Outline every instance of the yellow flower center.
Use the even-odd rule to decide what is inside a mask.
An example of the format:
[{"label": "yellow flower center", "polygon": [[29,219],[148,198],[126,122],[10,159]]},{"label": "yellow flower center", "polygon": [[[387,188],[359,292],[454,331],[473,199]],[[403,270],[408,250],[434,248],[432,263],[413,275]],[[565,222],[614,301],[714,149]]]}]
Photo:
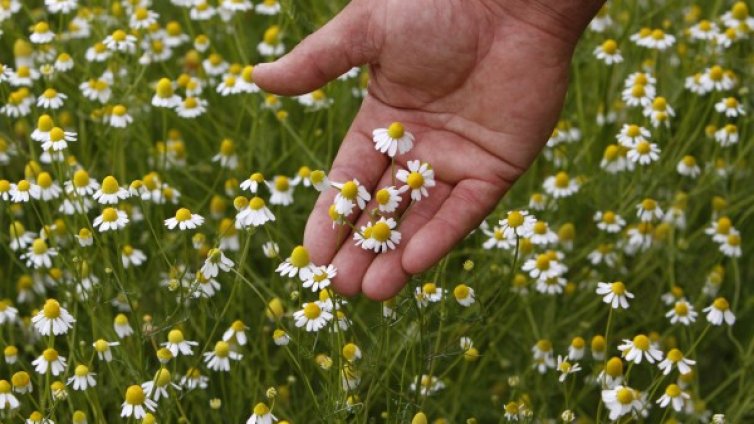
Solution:
[{"label": "yellow flower center", "polygon": [[606,374],[614,378],[622,375],[623,371],[623,364],[620,358],[616,357],[612,357],[607,363],[605,368]]},{"label": "yellow flower center", "polygon": [[0,394],[9,394],[11,391],[11,384],[6,380],[0,380]]},{"label": "yellow flower center", "polygon": [[241,332],[245,330],[245,325],[242,321],[238,320],[237,320],[232,323],[231,328],[236,332]]},{"label": "yellow flower center", "polygon": [[156,385],[162,387],[167,385],[171,380],[171,376],[170,372],[166,369],[165,368],[161,368],[157,373],[156,378]]},{"label": "yellow flower center", "polygon": [[358,191],[358,186],[354,181],[349,181],[344,183],[340,191],[341,196],[348,200],[352,200],[356,198]]},{"label": "yellow flower center", "polygon": [[48,362],[52,362],[57,360],[59,356],[57,351],[56,350],[51,348],[48,348],[44,350],[43,355],[44,359]]},{"label": "yellow flower center", "polygon": [[727,300],[725,298],[719,297],[714,300],[713,304],[714,308],[720,311],[727,311],[729,308],[729,304]]},{"label": "yellow flower center", "polygon": [[290,261],[293,266],[297,268],[301,268],[306,266],[310,264],[310,259],[308,251],[305,247],[301,246],[296,246],[293,250],[290,257]]},{"label": "yellow flower center", "polygon": [[34,32],[38,34],[44,34],[49,32],[50,30],[49,26],[47,22],[40,22],[36,24],[34,28]]},{"label": "yellow flower center", "polygon": [[106,194],[113,194],[117,193],[119,189],[119,185],[117,180],[112,176],[108,176],[103,179],[102,186],[102,191]]},{"label": "yellow flower center", "polygon": [[106,341],[102,339],[98,339],[94,344],[94,347],[96,351],[101,353],[105,352],[109,349],[109,345]]},{"label": "yellow flower center", "polygon": [[180,24],[176,21],[172,21],[167,24],[166,29],[169,35],[174,37],[179,35],[182,33],[182,29]]},{"label": "yellow flower center", "polygon": [[122,42],[126,40],[127,36],[127,34],[122,30],[115,30],[112,35],[112,39],[117,42]]},{"label": "yellow flower center", "polygon": [[732,10],[731,8],[731,13],[734,18],[738,20],[744,20],[749,16],[749,12],[747,4],[742,1],[739,1],[733,5]]},{"label": "yellow flower center", "polygon": [[424,284],[422,288],[422,292],[427,295],[431,295],[435,293],[437,289],[436,284],[431,282],[429,282]]},{"label": "yellow flower center", "polygon": [[280,30],[278,26],[270,26],[265,32],[263,36],[263,40],[265,44],[272,45],[277,45],[279,41]]},{"label": "yellow flower center", "polygon": [[388,224],[382,221],[375,223],[372,227],[372,232],[371,237],[376,240],[380,242],[384,242],[388,240],[391,234],[391,230]]},{"label": "yellow flower center", "polygon": [[645,335],[641,334],[634,337],[633,342],[634,347],[640,350],[645,351],[649,350],[650,346],[650,341],[648,337]]},{"label": "yellow flower center", "polygon": [[620,150],[617,145],[610,145],[605,149],[603,157],[608,161],[612,161],[616,159],[620,153]]},{"label": "yellow flower center", "polygon": [[667,102],[665,98],[663,97],[657,97],[653,102],[653,109],[656,111],[662,111],[666,110],[667,106]]},{"label": "yellow flower center", "polygon": [[740,236],[741,235],[735,234],[729,234],[727,238],[727,243],[731,246],[740,246],[741,241]]},{"label": "yellow flower center", "polygon": [[647,154],[651,151],[651,147],[649,142],[644,141],[640,141],[636,146],[635,148],[638,153],[642,155],[646,155]]},{"label": "yellow flower center", "polygon": [[404,126],[399,122],[394,122],[392,123],[391,123],[387,130],[387,133],[390,138],[395,139],[399,139],[403,137],[405,132]]},{"label": "yellow flower center", "polygon": [[638,84],[638,83],[633,86],[631,93],[632,97],[639,98],[644,97],[645,93],[645,88],[643,84]]},{"label": "yellow flower center", "polygon": [[510,211],[507,216],[508,222],[508,226],[514,228],[521,226],[524,222],[524,216],[521,212],[517,211]]},{"label": "yellow flower center", "polygon": [[249,83],[253,83],[253,69],[254,69],[252,65],[247,65],[249,66],[244,67],[241,73],[243,80]]},{"label": "yellow flower center", "polygon": [[581,349],[584,348],[585,344],[585,340],[581,337],[576,337],[572,339],[571,346],[577,349]]},{"label": "yellow flower center", "polygon": [[49,173],[45,172],[43,172],[37,176],[37,184],[43,188],[49,188],[51,187],[53,182],[51,177]]},{"label": "yellow flower center", "polygon": [[669,385],[668,385],[665,391],[665,392],[669,397],[674,398],[680,396],[681,392],[681,390],[679,386],[675,384],[671,384]]},{"label": "yellow flower center", "polygon": [[689,310],[688,305],[686,302],[677,302],[674,307],[674,311],[676,315],[681,316],[683,317],[688,315]]},{"label": "yellow flower center", "polygon": [[256,404],[253,410],[254,415],[258,416],[263,416],[269,414],[270,410],[266,404],[260,402],[260,403]]},{"label": "yellow flower center", "polygon": [[712,67],[711,67],[709,71],[709,78],[715,81],[718,81],[722,79],[724,74],[722,67],[716,65]]},{"label": "yellow flower center", "polygon": [[169,332],[168,337],[168,341],[173,344],[178,344],[184,341],[184,336],[181,330],[175,329],[174,329]]},{"label": "yellow flower center", "polygon": [[81,188],[85,187],[89,185],[89,175],[86,171],[82,170],[78,170],[74,173],[73,180],[74,186]]},{"label": "yellow flower center", "polygon": [[613,293],[620,296],[625,294],[626,290],[625,286],[623,282],[618,281],[611,284],[611,289]]},{"label": "yellow flower center", "polygon": [[537,256],[535,264],[537,269],[543,271],[548,270],[550,267],[550,259],[549,255],[545,254],[541,254]]},{"label": "yellow flower center", "polygon": [[412,172],[408,175],[406,183],[409,187],[414,190],[419,189],[423,186],[424,182],[424,178],[422,174],[418,172]]},{"label": "yellow flower center", "polygon": [[103,221],[108,222],[113,222],[117,221],[118,217],[117,209],[110,207],[104,209],[102,213],[102,217]]},{"label": "yellow flower center", "polygon": [[190,220],[192,216],[192,214],[190,210],[186,208],[181,208],[176,211],[175,217],[177,220],[182,222]]},{"label": "yellow flower center", "polygon": [[562,171],[556,174],[555,179],[555,183],[556,187],[561,188],[565,188],[569,185],[570,179],[567,173]]},{"label": "yellow flower center", "polygon": [[543,352],[548,352],[552,351],[552,342],[546,339],[542,339],[537,342],[536,346],[538,351]]},{"label": "yellow flower center", "polygon": [[685,155],[682,160],[685,166],[690,167],[692,167],[696,165],[696,161],[694,157],[690,155]]},{"label": "yellow flower center", "polygon": [[314,184],[318,184],[324,181],[326,175],[325,175],[324,171],[320,170],[316,170],[316,171],[311,172],[310,177],[311,182]]},{"label": "yellow flower center", "polygon": [[455,298],[460,300],[467,299],[469,295],[469,287],[464,284],[459,284],[459,285],[455,287],[453,293]]},{"label": "yellow flower center", "polygon": [[230,352],[230,347],[228,343],[224,341],[218,341],[215,346],[214,352],[217,357],[223,358],[228,357],[228,356]]},{"label": "yellow flower center", "polygon": [[43,307],[43,313],[45,317],[50,319],[54,319],[59,317],[61,313],[61,308],[57,300],[53,299],[48,299],[45,303]]},{"label": "yellow flower center", "polygon": [[651,35],[653,39],[658,40],[662,40],[665,36],[665,32],[660,29],[656,29],[654,30],[653,30]]},{"label": "yellow flower center", "polygon": [[667,355],[667,358],[671,361],[675,363],[680,362],[683,358],[683,353],[678,349],[673,348],[669,351]]},{"label": "yellow flower center", "polygon": [[138,20],[144,20],[148,18],[149,14],[148,15],[148,10],[144,8],[138,8],[135,13],[135,18]]},{"label": "yellow flower center", "polygon": [[265,201],[261,198],[257,196],[252,198],[249,202],[249,208],[255,210],[260,210],[265,207]]},{"label": "yellow flower center", "polygon": [[163,78],[158,81],[156,88],[156,92],[159,97],[166,98],[173,96],[173,88],[171,80],[167,78]]},{"label": "yellow flower center", "polygon": [[593,351],[602,352],[605,350],[606,346],[606,341],[604,337],[600,335],[599,335],[592,337],[591,344],[591,348]]},{"label": "yellow flower center", "polygon": [[32,245],[32,249],[33,253],[37,255],[41,255],[47,252],[48,248],[47,244],[43,239],[39,238],[38,238],[33,241]]},{"label": "yellow flower center", "polygon": [[277,176],[274,182],[276,191],[285,192],[289,190],[290,185],[289,178],[285,176]]},{"label": "yellow flower center", "polygon": [[389,202],[390,198],[390,192],[386,189],[381,189],[376,193],[375,198],[380,205],[385,205]]},{"label": "yellow flower center", "polygon": [[30,377],[28,373],[24,371],[20,371],[12,375],[11,381],[14,387],[26,387],[30,382]]},{"label": "yellow flower center", "polygon": [[145,394],[141,386],[137,385],[132,385],[127,388],[125,395],[125,400],[127,404],[134,405],[142,405],[145,400]]},{"label": "yellow flower center", "polygon": [[618,48],[617,44],[614,40],[610,39],[607,39],[602,45],[602,49],[604,53],[611,55],[616,53]]},{"label": "yellow flower center", "polygon": [[87,366],[83,365],[78,365],[75,369],[75,375],[80,377],[84,377],[85,376],[89,373],[89,369]]},{"label": "yellow flower center", "polygon": [[541,235],[546,233],[548,228],[546,223],[542,221],[537,221],[534,226],[533,228],[535,233]]},{"label": "yellow flower center", "polygon": [[628,405],[634,401],[634,394],[632,390],[624,387],[619,389],[616,394],[616,398],[618,402],[624,405]]},{"label": "yellow flower center", "polygon": [[305,317],[310,320],[314,320],[320,316],[321,310],[317,303],[313,302],[308,302],[304,307],[304,311],[303,309],[304,315]]}]

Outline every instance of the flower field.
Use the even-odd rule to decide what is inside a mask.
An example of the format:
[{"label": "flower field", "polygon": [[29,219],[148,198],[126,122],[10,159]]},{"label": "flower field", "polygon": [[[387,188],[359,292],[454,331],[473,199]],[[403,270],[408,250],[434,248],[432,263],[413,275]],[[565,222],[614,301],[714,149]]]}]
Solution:
[{"label": "flower field", "polygon": [[309,95],[286,97],[264,92],[254,81],[255,65],[279,58],[344,7],[344,1],[234,0],[0,0],[0,349],[0,423],[413,423],[743,423],[754,422],[754,257],[749,241],[754,234],[754,96],[754,15],[745,1],[610,1],[590,23],[574,52],[564,109],[542,153],[479,227],[428,271],[412,276],[403,291],[386,301],[341,296],[333,289],[340,270],[334,264],[313,262],[303,243],[304,226],[320,192],[334,194],[325,227],[371,255],[385,255],[408,243],[401,224],[437,193],[444,171],[415,154],[417,145],[433,142],[397,117],[372,128],[373,147],[390,160],[386,186],[328,174],[342,140],[368,91],[369,67],[354,68]]}]

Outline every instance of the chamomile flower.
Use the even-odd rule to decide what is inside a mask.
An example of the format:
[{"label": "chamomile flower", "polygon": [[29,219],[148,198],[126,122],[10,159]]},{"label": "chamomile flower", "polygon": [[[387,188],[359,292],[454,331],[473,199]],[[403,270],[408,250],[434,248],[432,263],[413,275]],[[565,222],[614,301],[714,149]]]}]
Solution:
[{"label": "chamomile flower", "polygon": [[619,385],[611,389],[602,390],[601,395],[602,401],[608,409],[610,420],[616,421],[622,417],[634,413],[638,413],[643,407],[639,392],[627,386]]},{"label": "chamomile flower", "polygon": [[[118,338],[122,339],[131,336],[134,332],[133,328],[132,328],[126,315],[122,314],[118,314],[114,319],[113,323],[113,327],[116,334]],[[94,347],[97,348],[97,346]]]},{"label": "chamomile flower", "polygon": [[145,417],[148,411],[156,411],[157,403],[151,399],[148,398],[140,385],[132,385],[127,388],[124,397],[124,401],[122,404],[121,413],[121,417],[132,417],[139,420]]},{"label": "chamomile flower", "polygon": [[122,247],[121,252],[121,261],[124,268],[128,268],[132,266],[140,266],[147,260],[147,256],[140,250],[135,248],[129,244],[127,244]]},{"label": "chamomile flower", "polygon": [[314,111],[324,109],[328,107],[333,104],[333,99],[329,98],[323,90],[319,89],[309,93],[305,94],[297,97],[298,102],[302,105]]},{"label": "chamomile flower", "polygon": [[263,40],[257,45],[257,49],[260,55],[266,57],[276,57],[282,55],[285,51],[285,46],[280,40],[281,36],[280,29],[276,24],[266,29],[263,35]]},{"label": "chamomile flower", "polygon": [[532,236],[537,219],[526,210],[514,210],[508,212],[505,218],[499,221],[499,224],[506,238],[528,238]]},{"label": "chamomile flower", "polygon": [[26,266],[36,269],[47,268],[52,268],[52,258],[58,255],[57,249],[49,247],[46,241],[41,238],[37,238],[32,243],[27,252],[21,255],[21,259],[25,260]]},{"label": "chamomile flower", "polygon": [[54,110],[60,109],[67,98],[65,94],[61,93],[56,90],[52,88],[47,88],[38,98],[36,103],[37,107]]},{"label": "chamomile flower", "polygon": [[658,127],[662,125],[669,126],[670,124],[670,118],[675,117],[675,111],[671,106],[667,104],[667,100],[663,97],[655,97],[651,104],[646,106],[643,111],[644,115],[650,118],[651,122],[654,127]]},{"label": "chamomile flower", "polygon": [[671,384],[666,387],[665,393],[657,400],[657,404],[664,409],[670,405],[675,411],[679,412],[683,410],[686,402],[690,400],[690,394],[683,392],[679,386],[675,384]]},{"label": "chamomile flower", "polygon": [[662,372],[663,370],[663,375],[668,375],[675,366],[681,375],[686,374],[692,371],[692,366],[696,364],[696,361],[684,357],[683,353],[678,349],[674,348],[669,351],[665,359],[657,365]]},{"label": "chamomile flower", "polygon": [[104,78],[98,79],[91,79],[80,84],[79,88],[85,98],[92,101],[96,101],[103,104],[108,102],[112,94],[111,86],[112,82]]},{"label": "chamomile flower", "polygon": [[192,367],[187,371],[186,375],[182,377],[180,381],[180,385],[190,390],[199,389],[206,389],[208,384],[209,378],[201,374],[201,371],[197,368]]},{"label": "chamomile flower", "polygon": [[555,175],[547,177],[543,183],[543,187],[546,193],[557,199],[571,196],[580,190],[580,185],[578,179],[572,178],[565,171],[560,171]]},{"label": "chamomile flower", "polygon": [[295,186],[287,176],[280,175],[275,177],[272,182],[267,181],[265,182],[271,193],[270,204],[275,205],[288,206],[294,202],[293,193]]},{"label": "chamomile flower", "polygon": [[122,200],[127,199],[130,195],[128,190],[120,186],[117,180],[112,176],[108,176],[103,179],[99,189],[94,192],[93,197],[96,200],[101,204],[106,205],[116,205]]},{"label": "chamomile flower", "polygon": [[14,392],[20,394],[33,393],[33,387],[32,382],[30,376],[27,372],[23,371],[18,372],[14,373],[11,379],[11,384],[12,382]]},{"label": "chamomile flower", "polygon": [[130,17],[129,22],[129,27],[134,30],[143,29],[147,29],[151,26],[158,22],[159,15],[155,12],[144,7],[137,7],[133,13]]},{"label": "chamomile flower", "polygon": [[130,54],[134,53],[136,46],[135,44],[137,40],[135,36],[126,33],[124,30],[118,29],[113,32],[112,34],[107,36],[102,42],[109,51],[122,52]]},{"label": "chamomile flower", "polygon": [[280,12],[281,8],[278,0],[264,0],[255,6],[255,12],[261,15],[266,15],[271,16],[276,15]]},{"label": "chamomile flower", "polygon": [[67,384],[72,386],[73,390],[82,391],[86,390],[91,387],[94,387],[98,384],[95,378],[96,374],[91,372],[86,365],[80,364],[75,368],[74,373],[72,377],[68,379]]},{"label": "chamomile flower", "polygon": [[279,420],[271,413],[270,408],[264,403],[260,402],[255,405],[252,411],[252,415],[248,419],[245,424],[271,424]]},{"label": "chamomile flower", "polygon": [[689,34],[691,39],[697,41],[711,41],[716,39],[719,34],[719,28],[717,24],[708,20],[704,19],[689,28]]},{"label": "chamomile flower", "polygon": [[648,337],[642,333],[633,338],[633,340],[624,339],[622,344],[617,348],[623,353],[626,361],[638,364],[644,359],[651,364],[652,364],[663,359],[663,353],[653,345]]},{"label": "chamomile flower", "polygon": [[556,363],[554,357],[552,342],[547,339],[541,339],[532,347],[533,363],[533,367],[541,374],[546,373],[548,369],[556,368]]},{"label": "chamomile flower", "polygon": [[683,325],[688,326],[695,322],[698,314],[695,310],[694,306],[684,299],[681,299],[674,303],[674,308],[667,312],[665,316],[669,319],[671,324],[681,323]]},{"label": "chamomile flower", "polygon": [[302,309],[294,312],[293,316],[296,327],[304,327],[306,331],[313,332],[319,331],[324,327],[333,319],[333,315],[328,308],[323,307],[322,301],[315,301],[302,304]]},{"label": "chamomile flower", "polygon": [[711,66],[713,67],[708,68],[701,74],[699,82],[703,88],[703,92],[718,91],[726,91],[730,90],[734,87],[735,82],[730,73],[718,65]]},{"label": "chamomile flower", "polygon": [[147,381],[141,384],[141,387],[145,394],[147,399],[151,399],[158,403],[161,398],[169,398],[169,393],[167,389],[171,387],[175,390],[181,390],[180,386],[172,382],[172,374],[164,367],[158,370],[152,380]]},{"label": "chamomile flower", "polygon": [[218,341],[215,345],[214,350],[210,352],[205,352],[203,356],[208,369],[216,371],[230,372],[230,360],[239,361],[244,356],[239,353],[232,351],[229,344],[224,341]]},{"label": "chamomile flower", "polygon": [[46,348],[43,353],[32,362],[36,372],[42,375],[46,374],[48,371],[54,376],[61,374],[65,371],[66,365],[66,358],[59,355],[55,349],[51,348]]},{"label": "chamomile flower", "polygon": [[747,4],[743,1],[739,1],[734,3],[730,10],[726,11],[722,16],[721,19],[726,27],[733,28],[754,28],[754,17],[750,16]]},{"label": "chamomile flower", "polygon": [[39,198],[44,201],[48,201],[59,198],[62,190],[58,184],[54,181],[52,179],[51,175],[47,172],[41,172],[37,177],[37,185],[39,189]]},{"label": "chamomile flower", "polygon": [[55,35],[50,28],[49,23],[42,21],[34,25],[32,34],[30,35],[29,39],[32,43],[39,44],[46,44],[51,42],[55,39]]},{"label": "chamomile flower", "polygon": [[578,336],[573,338],[570,345],[569,345],[567,358],[572,361],[576,361],[580,360],[584,357],[585,345],[585,341],[582,337],[578,337]]},{"label": "chamomile flower", "polygon": [[465,284],[459,284],[453,288],[453,297],[455,298],[459,305],[467,307],[473,305],[476,300],[475,296],[474,289],[470,287]]},{"label": "chamomile flower", "polygon": [[384,253],[390,250],[394,250],[400,242],[401,238],[401,233],[396,230],[397,222],[392,218],[381,217],[378,221],[372,224],[366,225],[361,228],[361,233],[358,238],[355,234],[354,238],[358,241],[363,237],[363,242],[359,244],[366,250],[372,250],[376,253]]},{"label": "chamomile flower", "polygon": [[333,183],[333,186],[339,190],[334,199],[335,211],[340,215],[349,216],[356,205],[360,209],[365,209],[367,201],[371,200],[371,196],[364,186],[360,184],[358,180],[354,179],[343,183]]},{"label": "chamomile flower", "polygon": [[624,124],[620,131],[616,136],[617,139],[620,144],[625,147],[630,148],[643,141],[647,141],[651,136],[650,131],[647,129],[637,125],[631,124]]},{"label": "chamomile flower", "polygon": [[257,196],[255,196],[248,201],[248,206],[242,209],[236,216],[236,228],[247,228],[251,226],[258,227],[270,221],[275,221],[275,216],[266,205],[263,199]]},{"label": "chamomile flower", "polygon": [[[191,9],[189,15],[192,21],[205,21],[211,19],[217,12],[215,8],[210,5],[206,0],[196,1]],[[198,48],[197,48],[200,52],[204,51]]]},{"label": "chamomile flower", "polygon": [[696,158],[690,155],[686,155],[677,163],[676,170],[679,175],[685,176],[691,178],[695,178],[699,176],[701,172],[701,170],[697,163]]},{"label": "chamomile flower", "polygon": [[97,354],[98,358],[106,362],[110,362],[113,358],[112,351],[111,347],[118,346],[121,344],[118,342],[109,342],[103,339],[99,339],[92,344]]},{"label": "chamomile flower", "polygon": [[494,248],[507,250],[514,246],[516,242],[514,232],[508,232],[512,237],[506,237],[502,227],[498,226],[494,226],[492,230],[484,229],[481,231],[489,238],[483,243],[482,247],[488,250]]},{"label": "chamomile flower", "polygon": [[20,407],[20,403],[16,397],[11,390],[11,384],[6,380],[0,380],[0,410],[12,410],[16,409]]},{"label": "chamomile flower", "polygon": [[325,266],[320,266],[312,268],[306,268],[300,273],[300,277],[303,283],[303,288],[310,288],[313,292],[317,292],[329,286],[337,274],[336,268],[332,264]]},{"label": "chamomile flower", "polygon": [[596,223],[598,229],[610,233],[619,233],[626,224],[625,220],[619,215],[612,211],[608,210],[609,211],[600,211],[596,212],[593,218]]},{"label": "chamomile flower", "polygon": [[622,100],[630,107],[646,107],[652,103],[656,93],[654,86],[650,85],[638,84],[638,83],[625,88],[622,92]]},{"label": "chamomile flower", "polygon": [[600,282],[596,291],[597,294],[603,296],[603,302],[609,304],[613,309],[617,309],[621,308],[625,309],[629,309],[628,299],[633,299],[634,295],[626,290],[624,283],[619,281],[611,283]]},{"label": "chamomile flower", "polygon": [[417,392],[422,396],[429,396],[445,388],[445,383],[438,377],[424,374],[413,379],[410,385],[410,390]]},{"label": "chamomile flower", "polygon": [[115,231],[123,229],[130,222],[126,212],[110,207],[108,207],[103,209],[101,214],[95,218],[92,225],[100,232]]},{"label": "chamomile flower", "polygon": [[241,346],[245,346],[248,341],[247,337],[246,332],[249,328],[240,320],[235,320],[227,330],[223,333],[222,340],[226,342],[232,342],[236,343]]},{"label": "chamomile flower", "polygon": [[571,363],[568,359],[558,355],[556,368],[560,374],[559,378],[559,382],[564,383],[569,374],[570,375],[582,370],[578,363]]},{"label": "chamomile flower", "polygon": [[53,14],[57,14],[59,13],[63,14],[67,14],[75,10],[78,6],[78,0],[45,0],[45,5],[48,11]]},{"label": "chamomile flower", "polygon": [[538,220],[534,225],[533,229],[533,233],[530,238],[531,243],[538,246],[546,246],[554,244],[558,242],[558,236],[555,232],[550,229],[548,224],[544,221]]},{"label": "chamomile flower", "polygon": [[73,327],[73,323],[76,321],[70,313],[65,308],[61,307],[58,301],[54,299],[48,299],[41,310],[32,318],[32,322],[39,335],[48,336],[53,333],[55,336],[65,334]]},{"label": "chamomile flower", "polygon": [[545,280],[562,276],[567,271],[567,267],[559,261],[561,260],[562,254],[552,251],[548,251],[528,260],[523,264],[522,269],[524,272],[528,272],[530,277],[541,280]]},{"label": "chamomile flower", "polygon": [[714,133],[714,137],[717,142],[723,147],[727,147],[738,143],[739,139],[738,127],[734,124],[727,124],[721,128]]},{"label": "chamomile flower", "polygon": [[124,128],[133,123],[133,117],[128,113],[128,109],[123,105],[120,104],[113,106],[111,111],[109,115],[106,119],[106,122],[111,126],[115,128]]},{"label": "chamomile flower", "polygon": [[602,61],[606,64],[611,65],[619,63],[623,61],[623,58],[618,48],[616,41],[612,39],[608,39],[599,46],[594,50],[594,54],[596,58]]},{"label": "chamomile flower", "polygon": [[664,214],[662,210],[654,199],[649,198],[645,198],[642,202],[636,205],[637,217],[643,222],[652,222],[657,220],[661,220]]},{"label": "chamomile flower", "polygon": [[194,341],[186,340],[182,331],[178,329],[173,329],[168,334],[168,341],[161,343],[161,345],[167,348],[175,358],[180,354],[187,356],[193,355],[193,351],[192,347],[198,346],[198,342]]},{"label": "chamomile flower", "polygon": [[398,122],[393,122],[386,128],[381,128],[373,130],[373,141],[375,144],[375,149],[386,154],[390,157],[394,157],[398,154],[405,154],[413,148],[414,137],[412,133],[406,131],[402,123]]},{"label": "chamomile flower", "polygon": [[208,103],[206,100],[196,97],[188,96],[178,104],[175,108],[177,115],[180,117],[188,119],[192,119],[204,114],[206,112]]},{"label": "chamomile flower", "polygon": [[182,231],[196,228],[202,225],[205,219],[200,215],[194,214],[187,208],[181,208],[176,211],[175,216],[164,221],[165,226],[171,230],[177,228]]},{"label": "chamomile flower", "polygon": [[736,317],[730,309],[730,304],[724,297],[717,297],[711,305],[702,310],[707,314],[706,318],[709,323],[717,326],[722,325],[724,321],[727,325],[731,326],[736,322]]},{"label": "chamomile flower", "polygon": [[296,276],[302,277],[308,271],[314,271],[315,265],[311,262],[308,250],[304,247],[299,245],[294,248],[288,258],[276,268],[276,272],[285,277],[292,278]]},{"label": "chamomile flower", "polygon": [[654,143],[644,140],[643,140],[630,147],[627,153],[627,157],[631,162],[640,164],[641,165],[648,165],[655,161],[659,160],[660,148]]},{"label": "chamomile flower", "polygon": [[264,183],[265,180],[263,174],[256,172],[250,175],[249,178],[240,183],[240,188],[243,190],[249,190],[252,194],[256,194],[260,185]]},{"label": "chamomile flower", "polygon": [[399,170],[396,174],[396,179],[407,184],[399,188],[399,192],[403,193],[410,190],[410,196],[413,201],[419,201],[424,197],[429,197],[428,189],[435,186],[434,172],[428,163],[415,160],[407,163],[408,170]]},{"label": "chamomile flower", "polygon": [[273,258],[278,256],[279,254],[279,248],[278,244],[273,241],[267,241],[269,242],[265,242],[262,246],[262,250],[265,257],[269,258]]},{"label": "chamomile flower", "polygon": [[56,152],[64,150],[68,147],[68,142],[76,141],[77,137],[75,132],[68,132],[58,127],[55,127],[50,130],[48,141],[47,139],[42,145],[43,150],[51,150]]},{"label": "chamomile flower", "polygon": [[728,97],[723,99],[722,99],[717,103],[715,105],[715,110],[720,113],[730,118],[734,118],[745,115],[745,111],[743,107],[738,100],[734,97]]},{"label": "chamomile flower", "polygon": [[734,258],[738,258],[742,255],[741,240],[740,234],[736,232],[732,232],[732,233],[728,235],[724,241],[720,243],[719,250],[726,256]]},{"label": "chamomile flower", "polygon": [[290,341],[290,337],[285,331],[280,329],[276,329],[273,333],[273,339],[274,343],[278,346],[286,346]]},{"label": "chamomile flower", "polygon": [[210,278],[216,277],[220,271],[227,272],[234,266],[234,262],[225,256],[221,249],[213,248],[207,253],[207,257],[200,271],[205,277]]},{"label": "chamomile flower", "polygon": [[156,107],[174,108],[181,104],[181,98],[174,93],[173,82],[167,78],[161,78],[155,86],[155,94],[152,99],[152,105]]},{"label": "chamomile flower", "polygon": [[12,323],[16,322],[18,314],[18,309],[14,307],[9,299],[0,299],[0,325],[7,323]]}]

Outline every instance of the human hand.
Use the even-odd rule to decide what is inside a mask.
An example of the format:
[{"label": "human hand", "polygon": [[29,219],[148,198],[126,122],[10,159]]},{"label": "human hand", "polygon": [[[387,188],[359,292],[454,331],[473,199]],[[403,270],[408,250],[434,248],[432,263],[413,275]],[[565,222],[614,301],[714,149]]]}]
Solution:
[{"label": "human hand", "polygon": [[[315,265],[333,263],[339,272],[332,285],[342,294],[353,295],[361,291],[373,299],[384,300],[398,293],[411,274],[422,272],[437,262],[459,241],[482,222],[513,183],[527,169],[546,142],[557,119],[567,85],[568,68],[573,48],[582,30],[603,2],[599,0],[353,0],[340,14],[278,61],[255,67],[254,80],[263,90],[284,95],[297,95],[312,91],[357,65],[370,64],[368,93],[343,142],[329,174],[330,181],[342,182],[357,178],[370,192],[390,184],[392,176],[389,157],[375,150],[371,132],[398,120],[416,137],[413,150],[394,159],[405,169],[407,161],[417,159],[432,165],[437,183],[428,197],[414,204],[400,223],[401,242],[396,249],[378,255],[347,242],[341,245],[339,238],[350,236],[333,229],[328,212],[337,190],[322,192],[306,226],[304,242]],[[351,214],[358,228],[369,220],[368,212]],[[372,202],[364,211],[375,208]]]}]

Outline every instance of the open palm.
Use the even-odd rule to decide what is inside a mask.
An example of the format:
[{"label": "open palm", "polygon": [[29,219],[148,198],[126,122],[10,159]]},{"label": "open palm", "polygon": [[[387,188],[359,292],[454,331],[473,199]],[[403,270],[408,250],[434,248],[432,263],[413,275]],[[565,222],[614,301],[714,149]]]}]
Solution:
[{"label": "open palm", "polygon": [[[356,178],[370,191],[392,184],[389,158],[375,150],[371,132],[398,120],[417,138],[413,150],[395,159],[403,168],[409,160],[419,159],[432,165],[437,183],[426,198],[414,205],[400,223],[402,241],[396,250],[378,255],[337,239],[350,235],[332,229],[328,211],[336,190],[328,190],[320,196],[307,224],[304,241],[315,264],[334,263],[339,273],[333,284],[339,292],[350,296],[361,291],[373,299],[388,299],[401,289],[410,275],[430,268],[487,216],[515,180],[525,171],[542,148],[558,117],[567,84],[567,71],[576,37],[600,4],[590,0],[570,28],[558,22],[564,17],[542,5],[532,10],[521,10],[521,2],[500,0],[353,0],[334,20],[299,44],[292,52],[274,63],[257,66],[253,77],[259,86],[271,92],[287,95],[308,93],[357,65],[370,64],[369,93],[350,128],[328,175],[332,181],[341,182]],[[370,216],[353,214],[357,226],[363,225]]]}]

